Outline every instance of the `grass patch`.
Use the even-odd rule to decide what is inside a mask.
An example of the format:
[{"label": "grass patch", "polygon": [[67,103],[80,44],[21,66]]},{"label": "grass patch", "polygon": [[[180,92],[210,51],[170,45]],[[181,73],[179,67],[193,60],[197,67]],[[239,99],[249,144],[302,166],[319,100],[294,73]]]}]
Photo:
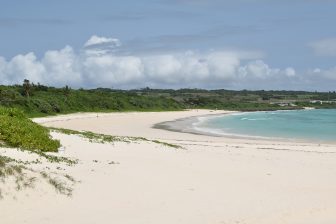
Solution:
[{"label": "grass patch", "polygon": [[70,166],[74,165],[78,163],[78,160],[72,159],[70,159],[66,157],[58,156],[51,155],[39,150],[33,150],[35,151],[31,151],[31,152],[39,155],[40,157],[44,158],[49,161],[47,162],[56,163],[64,163]]},{"label": "grass patch", "polygon": [[[29,165],[42,163],[40,159],[43,158],[50,163],[64,163],[68,165],[75,165],[78,161],[64,157],[52,155],[48,152],[57,152],[60,146],[60,142],[51,138],[49,129],[46,128],[35,123],[25,116],[22,111],[17,109],[0,107],[0,146],[3,147],[14,148],[36,154],[39,156],[36,160],[30,161],[24,161],[13,159],[9,157],[0,155],[0,182],[8,184],[5,182],[8,181],[11,185],[13,180],[14,182],[16,190],[21,190],[34,187],[34,185],[38,171],[29,168]],[[53,186],[59,193],[70,196],[72,192],[71,188],[67,187],[66,182],[72,181],[70,176],[62,176],[65,180],[63,182],[51,177],[47,173],[45,178],[49,184]],[[2,189],[0,189],[0,198],[3,197]]]},{"label": "grass patch", "polygon": [[77,131],[68,129],[58,128],[48,128],[51,130],[61,133],[71,135],[77,135],[84,138],[88,139],[92,142],[101,143],[105,143],[124,142],[128,143],[140,141],[150,142],[177,149],[181,149],[182,147],[178,145],[160,141],[156,140],[151,140],[143,137],[139,137],[119,136],[115,136],[103,134],[100,134],[87,131]]},{"label": "grass patch", "polygon": [[[6,181],[14,181],[8,184],[14,184],[14,188],[18,191],[23,190],[29,188],[34,188],[39,173],[45,181],[50,185],[59,193],[68,196],[72,196],[73,189],[69,185],[75,184],[77,181],[71,176],[67,174],[61,174],[53,173],[57,177],[52,177],[51,175],[44,171],[39,172],[27,166],[35,163],[35,161],[30,162],[26,161],[16,160],[9,157],[0,155],[0,182],[6,185],[9,183]],[[0,187],[0,200],[4,197],[2,189]],[[63,181],[59,180],[63,178]]]},{"label": "grass patch", "polygon": [[26,117],[23,112],[17,109],[0,107],[0,142],[9,146],[21,148],[25,150],[35,151],[50,152],[56,152],[60,146],[60,141],[52,139],[47,128],[41,126],[35,123]]},{"label": "grass patch", "polygon": [[67,174],[65,174],[64,177],[70,181],[74,183],[77,181],[71,176]]},{"label": "grass patch", "polygon": [[[39,173],[41,174],[41,176],[45,179],[46,179],[49,184],[59,193],[67,196],[71,196],[73,191],[73,189],[66,184],[68,183],[59,180],[59,179],[51,177],[49,174],[43,171]],[[68,175],[65,175],[65,177],[69,180],[71,180],[71,182],[75,182],[74,178]]]},{"label": "grass patch", "polygon": [[180,146],[175,144],[173,144],[169,143],[156,140],[147,140],[150,141],[154,143],[163,145],[169,147],[178,149],[183,147]]},{"label": "grass patch", "polygon": [[[16,164],[14,160],[8,157],[4,156],[0,156],[0,181],[5,184],[6,179],[12,177],[14,180],[16,190],[21,190],[27,188],[33,188],[36,178],[34,177],[28,177],[24,171],[28,169],[24,165],[20,164]],[[0,191],[0,199],[3,198],[3,194],[1,188]]]}]

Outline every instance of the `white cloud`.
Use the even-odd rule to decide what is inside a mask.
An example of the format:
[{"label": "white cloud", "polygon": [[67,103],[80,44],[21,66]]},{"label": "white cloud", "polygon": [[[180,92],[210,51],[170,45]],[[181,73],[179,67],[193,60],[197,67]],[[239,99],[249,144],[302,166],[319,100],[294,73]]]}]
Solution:
[{"label": "white cloud", "polygon": [[296,74],[296,72],[294,68],[290,67],[289,67],[285,69],[285,74],[289,77],[294,77]]},{"label": "white cloud", "polygon": [[240,64],[240,60],[239,56],[230,53],[220,52],[214,52],[216,53],[212,53],[206,57],[207,59],[209,70],[209,75],[214,76],[211,78],[214,78],[218,80],[227,80],[234,79],[235,75]]},{"label": "white cloud", "polygon": [[296,73],[295,69],[291,67],[288,67],[284,69],[272,68],[262,60],[256,60],[248,62],[245,66],[240,66],[238,71],[238,75],[239,79],[238,78],[236,84],[237,88],[251,89],[272,89],[276,90],[283,89],[295,89],[299,78]]},{"label": "white cloud", "polygon": [[84,44],[84,47],[83,52],[88,56],[100,56],[102,55],[115,53],[121,45],[121,43],[119,39],[113,38],[101,37],[94,35]]},{"label": "white cloud", "polygon": [[66,46],[64,49],[57,51],[47,51],[41,61],[46,71],[43,75],[43,80],[42,78],[43,83],[50,85],[55,85],[59,86],[65,83],[72,85],[76,85],[82,83],[80,60],[73,50],[70,46]]},{"label": "white cloud", "polygon": [[85,58],[82,62],[82,67],[81,67],[84,80],[84,86],[95,87],[118,87],[122,86],[133,85],[141,81],[143,74],[143,66],[140,59],[136,57],[128,56],[122,56],[118,57],[111,55],[105,55],[103,56],[93,56]]},{"label": "white cloud", "polygon": [[119,39],[113,38],[101,37],[94,35],[84,44],[84,47],[87,47],[95,45],[107,44],[111,44],[117,47],[121,45],[121,41],[120,43]]},{"label": "white cloud", "polygon": [[[130,88],[139,88],[148,86],[155,88],[179,88],[183,87],[200,88],[271,89],[309,89],[334,88],[332,84],[336,79],[336,68],[328,70],[317,69],[298,74],[292,66],[283,69],[273,68],[260,59],[254,52],[232,51],[212,51],[205,53],[192,51],[143,55],[121,55],[117,53],[118,47],[113,44],[113,52],[108,43],[107,50],[99,45],[100,54],[92,53],[97,47],[84,48],[77,52],[72,47],[68,46],[60,50],[47,51],[41,59],[37,59],[34,53],[29,53],[25,55],[18,55],[9,60],[0,56],[0,76],[2,84],[14,84],[21,83],[26,78],[32,81],[54,86],[60,86],[69,85],[73,87],[82,87],[93,88],[97,87]],[[99,43],[106,43],[115,38],[93,37],[87,43],[92,46]]]},{"label": "white cloud", "polygon": [[145,70],[145,77],[158,83],[163,83],[183,86],[188,85],[192,85],[196,86],[203,82],[208,83],[206,82],[218,83],[222,81],[229,80],[233,78],[240,61],[238,57],[228,53],[220,52],[213,52],[206,54],[200,54],[189,51],[183,53],[148,56],[143,58],[143,63]]},{"label": "white cloud", "polygon": [[26,78],[34,82],[37,82],[42,79],[42,75],[46,73],[45,68],[41,62],[37,60],[37,59],[34,53],[29,53],[25,55],[19,55],[15,56],[12,60],[6,63],[1,70],[2,70],[5,76],[5,83],[18,83],[22,82],[23,79]]},{"label": "white cloud", "polygon": [[255,61],[249,62],[247,65],[240,68],[239,71],[242,76],[248,78],[248,76],[250,77],[264,79],[275,74],[279,73],[280,70],[278,69],[272,69],[266,64],[261,60],[257,60]]},{"label": "white cloud", "polygon": [[309,74],[320,79],[322,78],[324,80],[326,79],[332,81],[336,81],[336,67],[332,68],[326,70],[322,70],[318,68],[315,69]]},{"label": "white cloud", "polygon": [[181,70],[182,66],[182,62],[172,55],[157,55],[155,56],[145,57],[143,61],[145,69],[145,75],[153,81],[155,82],[162,81],[166,83],[170,83],[174,84],[179,82],[186,78],[183,74],[178,74]]},{"label": "white cloud", "polygon": [[313,49],[316,54],[322,56],[336,56],[336,38],[330,38],[328,39],[324,39],[311,43],[310,45]]}]

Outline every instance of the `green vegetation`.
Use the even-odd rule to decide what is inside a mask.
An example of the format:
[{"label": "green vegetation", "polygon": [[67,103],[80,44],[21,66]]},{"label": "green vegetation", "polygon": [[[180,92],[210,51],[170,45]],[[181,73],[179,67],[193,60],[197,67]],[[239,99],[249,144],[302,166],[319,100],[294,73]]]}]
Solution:
[{"label": "green vegetation", "polygon": [[182,105],[172,99],[158,96],[143,96],[134,92],[124,91],[118,91],[107,89],[83,90],[84,89],[74,90],[68,87],[62,88],[47,87],[39,84],[37,85],[32,84],[29,88],[25,87],[28,85],[26,81],[23,86],[18,85],[12,86],[0,86],[0,106],[15,108],[21,109],[26,114],[31,117],[51,115],[62,113],[85,112],[101,112],[124,111],[148,111],[179,110],[183,109]]},{"label": "green vegetation", "polygon": [[[60,180],[56,178],[51,177],[49,174],[43,171],[39,173],[41,174],[41,176],[45,179],[46,179],[49,184],[54,187],[55,191],[59,193],[67,196],[71,196],[73,191],[74,190],[70,187],[69,187],[67,183]],[[73,177],[72,177],[68,175],[63,176],[72,182],[72,183],[76,182]]]},{"label": "green vegetation", "polygon": [[[161,89],[152,89],[148,88],[133,90],[118,90],[102,88],[84,90],[84,89],[73,90],[67,86],[60,88],[50,87],[39,84],[30,83],[29,80],[24,80],[23,85],[7,86],[0,86],[0,106],[16,108],[21,109],[26,114],[31,117],[51,115],[78,112],[102,112],[125,111],[161,111],[191,109],[221,109],[247,111],[266,110],[293,109],[299,109],[303,107],[332,108],[336,108],[336,92],[314,92],[292,91],[252,91],[244,90],[240,91],[226,90],[179,89],[181,90]],[[324,101],[327,103],[312,103],[312,101]]]},{"label": "green vegetation", "polygon": [[39,150],[36,150],[31,152],[34,153],[38,155],[42,158],[46,159],[48,162],[53,163],[63,163],[69,166],[70,166],[74,165],[78,163],[78,160],[72,159],[66,157],[51,155]]},{"label": "green vegetation", "polygon": [[[76,183],[76,180],[71,176],[67,174],[61,175],[53,172],[54,177],[44,171],[40,172],[26,166],[37,163],[34,161],[29,162],[27,161],[23,162],[23,161],[13,159],[9,157],[0,155],[0,183],[6,184],[7,181],[11,180],[15,187],[17,191],[23,190],[27,188],[34,188],[37,177],[39,173],[46,181],[49,184],[54,188],[56,192],[67,196],[71,196],[73,190],[70,186]],[[2,189],[0,187],[0,200],[4,197]],[[63,180],[60,179],[63,177]]]},{"label": "green vegetation", "polygon": [[[214,90],[192,89],[169,90],[151,89],[147,88],[140,90],[131,90],[131,92],[136,92],[137,94],[149,96],[162,96],[173,99],[187,109],[218,109],[244,111],[258,111],[292,109],[301,109],[304,107],[329,108],[336,108],[336,92],[315,92],[293,91],[266,91],[262,90],[258,91],[252,91],[244,90],[240,91],[228,90]],[[318,102],[313,103],[312,101],[324,101],[322,105]]]},{"label": "green vegetation", "polygon": [[[34,177],[27,177],[24,172],[26,168],[25,166],[20,164],[20,165],[13,163],[15,164],[12,163],[14,160],[8,157],[2,156],[0,156],[0,182],[5,182],[6,178],[12,177],[14,178],[14,182],[16,186],[16,190],[19,190],[27,188],[31,188],[35,185],[34,184],[36,178]],[[3,198],[2,192],[0,188],[0,199]]]},{"label": "green vegetation", "polygon": [[138,137],[120,136],[116,136],[101,134],[91,132],[87,131],[82,131],[84,132],[72,130],[60,128],[50,128],[51,130],[70,135],[77,135],[84,138],[88,139],[92,142],[101,143],[105,143],[124,142],[129,143],[133,142],[142,141],[150,142],[177,149],[182,148],[181,146],[164,142],[156,140],[150,140],[143,137]]},{"label": "green vegetation", "polygon": [[32,151],[52,152],[56,152],[60,146],[60,141],[51,139],[48,129],[37,124],[33,122],[23,114],[20,110],[12,108],[6,108],[0,107],[0,141],[10,146]]}]

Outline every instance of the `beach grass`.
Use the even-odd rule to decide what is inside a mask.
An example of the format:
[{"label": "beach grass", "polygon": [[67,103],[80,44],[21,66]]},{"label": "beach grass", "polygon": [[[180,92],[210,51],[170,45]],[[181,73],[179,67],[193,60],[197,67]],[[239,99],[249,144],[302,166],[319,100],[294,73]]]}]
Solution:
[{"label": "beach grass", "polygon": [[[24,171],[28,169],[24,166],[25,165],[15,163],[15,160],[5,156],[0,156],[0,181],[1,183],[5,183],[8,178],[12,178],[14,182],[16,190],[20,190],[28,188],[33,188],[36,178],[32,176],[27,176],[25,172]],[[3,197],[3,193],[1,187],[0,189],[0,199],[4,198]]]},{"label": "beach grass", "polygon": [[182,147],[178,145],[165,142],[157,140],[152,140],[142,137],[121,136],[111,136],[113,135],[100,134],[88,131],[79,131],[61,128],[55,128],[51,127],[50,130],[65,134],[72,135],[76,135],[85,138],[90,140],[88,141],[99,143],[105,143],[124,142],[129,143],[141,141],[149,142],[177,149],[182,149]]},{"label": "beach grass", "polygon": [[[44,171],[40,172],[41,175],[58,193],[68,196],[71,196],[73,191],[73,188],[69,187],[68,183],[65,182],[60,180],[60,179],[53,177],[51,175]],[[64,177],[68,180],[73,183],[75,182],[74,178],[69,175],[64,175]]]},{"label": "beach grass", "polygon": [[[53,140],[48,129],[32,121],[21,111],[17,109],[0,107],[0,145],[3,149],[5,146],[9,150],[20,150],[27,153],[32,153],[39,156],[34,160],[28,161],[24,161],[5,156],[0,154],[0,183],[9,186],[13,187],[17,190],[22,190],[28,188],[33,188],[37,175],[40,171],[33,169],[31,165],[38,164],[42,164],[43,158],[48,163],[62,163],[68,165],[73,165],[77,163],[77,160],[59,156],[53,153],[58,152],[58,148],[61,146],[59,140]],[[44,173],[47,175],[45,178],[49,184],[55,188],[57,192],[70,196],[72,191],[72,189],[68,187],[66,183],[70,181],[71,177],[66,173],[67,177],[63,177],[64,181],[60,181],[56,178],[52,178],[49,173]],[[3,198],[3,186],[2,189],[0,187],[0,198]]]},{"label": "beach grass", "polygon": [[[3,187],[7,185],[11,188],[15,188],[16,191],[20,191],[29,188],[34,188],[39,173],[42,177],[46,182],[46,183],[53,187],[57,193],[68,196],[72,196],[73,189],[71,186],[77,182],[74,177],[73,177],[68,174],[61,174],[54,172],[39,171],[28,166],[36,163],[36,161],[23,161],[0,155],[0,183]],[[4,193],[2,188],[0,185],[0,199],[4,199]]]}]

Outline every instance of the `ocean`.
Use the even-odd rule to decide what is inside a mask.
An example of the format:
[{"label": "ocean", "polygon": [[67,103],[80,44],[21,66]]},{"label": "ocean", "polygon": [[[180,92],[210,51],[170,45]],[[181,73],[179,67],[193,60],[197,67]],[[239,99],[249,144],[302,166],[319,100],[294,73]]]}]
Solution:
[{"label": "ocean", "polygon": [[200,121],[194,124],[195,128],[200,131],[220,135],[226,135],[252,137],[267,138],[293,139],[304,140],[329,141],[336,142],[336,109],[317,109],[315,110],[304,110],[284,111],[236,113],[229,115],[201,118]]}]

